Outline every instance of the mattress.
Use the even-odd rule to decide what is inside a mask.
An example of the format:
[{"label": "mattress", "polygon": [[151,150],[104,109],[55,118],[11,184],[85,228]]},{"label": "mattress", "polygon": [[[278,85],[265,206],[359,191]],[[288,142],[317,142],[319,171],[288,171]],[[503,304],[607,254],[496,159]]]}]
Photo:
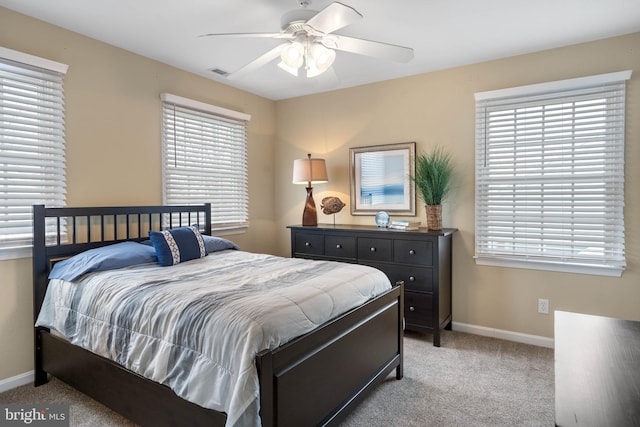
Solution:
[{"label": "mattress", "polygon": [[274,349],[385,292],[392,286],[385,274],[371,267],[352,264],[279,257],[225,249],[202,258],[167,267],[150,264],[86,274],[74,282],[51,279],[36,325],[50,328],[74,344],[117,362],[128,369],[154,381],[168,386],[179,396],[203,407],[227,413],[227,426],[259,426],[259,385],[255,362],[256,354],[265,349]]}]

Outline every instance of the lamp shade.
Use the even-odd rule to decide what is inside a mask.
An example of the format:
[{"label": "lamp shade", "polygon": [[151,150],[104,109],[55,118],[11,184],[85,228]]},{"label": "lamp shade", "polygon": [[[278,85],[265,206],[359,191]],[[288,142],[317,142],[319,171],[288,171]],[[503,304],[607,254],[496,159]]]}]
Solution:
[{"label": "lamp shade", "polygon": [[305,159],[300,159],[294,160],[293,173],[293,183],[298,184],[321,183],[328,182],[328,176],[324,159],[315,159],[307,158]]},{"label": "lamp shade", "polygon": [[301,67],[304,62],[304,47],[302,43],[296,42],[292,42],[292,43],[284,47],[281,52],[280,57],[284,63],[291,67],[296,68]]},{"label": "lamp shade", "polygon": [[336,55],[335,51],[331,49],[328,49],[320,43],[314,43],[310,48],[310,53],[307,59],[308,70],[307,71],[307,77],[315,77],[325,72],[334,62]]}]

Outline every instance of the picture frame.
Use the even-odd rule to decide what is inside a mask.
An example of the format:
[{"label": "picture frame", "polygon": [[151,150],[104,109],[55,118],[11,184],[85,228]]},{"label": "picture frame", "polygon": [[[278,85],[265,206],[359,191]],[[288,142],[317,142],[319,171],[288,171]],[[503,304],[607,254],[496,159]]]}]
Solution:
[{"label": "picture frame", "polygon": [[416,199],[415,186],[411,177],[415,174],[415,162],[416,142],[411,142],[350,148],[350,207],[352,215],[374,215],[380,211],[401,215],[416,216]]}]

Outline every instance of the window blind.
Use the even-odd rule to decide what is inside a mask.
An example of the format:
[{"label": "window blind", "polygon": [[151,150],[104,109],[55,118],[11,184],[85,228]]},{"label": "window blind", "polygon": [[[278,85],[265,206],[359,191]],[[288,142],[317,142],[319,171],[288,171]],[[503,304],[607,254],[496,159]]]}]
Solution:
[{"label": "window blind", "polygon": [[211,202],[212,210],[212,230],[245,229],[248,225],[248,184],[246,124],[250,116],[168,94],[162,94],[163,187],[164,191],[164,202],[168,204],[190,204]]},{"label": "window blind", "polygon": [[631,74],[627,72],[529,87],[518,88],[514,91],[476,94],[476,261],[480,264],[499,265],[620,276],[625,267],[624,204],[624,149],[625,81]]},{"label": "window blind", "polygon": [[[0,255],[1,259],[30,256],[32,241],[32,204],[43,204],[53,207],[64,206],[66,195],[64,105],[63,78],[67,66],[2,48],[0,52]],[[40,67],[39,64],[53,64],[52,69]]]}]

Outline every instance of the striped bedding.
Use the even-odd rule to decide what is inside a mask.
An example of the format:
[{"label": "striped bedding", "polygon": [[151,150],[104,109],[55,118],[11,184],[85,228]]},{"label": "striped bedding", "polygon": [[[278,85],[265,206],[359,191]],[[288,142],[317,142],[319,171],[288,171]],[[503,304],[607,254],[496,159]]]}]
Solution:
[{"label": "striped bedding", "polygon": [[233,250],[227,250],[169,267],[147,264],[121,269],[87,274],[74,283],[52,278],[36,325],[48,327],[62,335],[72,343],[112,360],[141,375],[170,387],[179,396],[204,407],[227,413],[227,425],[259,425],[259,387],[255,361],[256,354],[263,349],[273,349],[382,293],[392,286],[384,273],[370,267],[342,263],[285,258]]}]

